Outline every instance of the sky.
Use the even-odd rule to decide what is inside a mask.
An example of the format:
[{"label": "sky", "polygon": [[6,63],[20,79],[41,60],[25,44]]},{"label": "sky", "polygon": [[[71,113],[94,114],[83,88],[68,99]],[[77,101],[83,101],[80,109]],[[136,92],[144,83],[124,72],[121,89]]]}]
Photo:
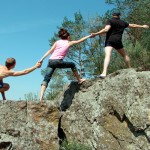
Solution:
[{"label": "sky", "polygon": [[[84,18],[89,18],[93,17],[97,14],[102,16],[107,10],[111,10],[112,6],[105,4],[105,0],[0,0],[0,64],[5,65],[6,58],[10,57],[14,57],[16,60],[16,66],[13,70],[17,71],[26,69],[31,67],[35,65],[37,61],[41,58],[50,47],[49,44],[49,40],[53,37],[54,33],[57,33],[58,31],[57,27],[61,25],[63,21],[64,17],[66,17],[71,20],[74,20],[74,14],[80,11]],[[24,95],[30,92],[39,94],[40,90],[41,83],[44,77],[41,74],[41,69],[45,69],[47,65],[48,59],[50,57],[47,57],[40,68],[24,76],[12,77],[5,78],[3,81],[10,84],[10,89],[5,93],[8,100],[25,100]],[[1,95],[0,99],[2,99]]]}]

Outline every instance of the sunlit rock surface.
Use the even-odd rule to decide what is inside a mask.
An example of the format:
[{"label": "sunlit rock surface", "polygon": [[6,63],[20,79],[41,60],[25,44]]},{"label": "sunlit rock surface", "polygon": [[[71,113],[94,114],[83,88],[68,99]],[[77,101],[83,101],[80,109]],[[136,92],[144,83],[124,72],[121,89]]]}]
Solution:
[{"label": "sunlit rock surface", "polygon": [[4,104],[0,103],[0,149],[7,150],[15,149],[16,150],[59,150],[61,144],[65,139],[69,142],[75,141],[89,146],[93,150],[149,150],[150,148],[150,95],[150,71],[145,71],[133,69],[125,69],[114,72],[113,74],[108,75],[106,79],[96,79],[88,80],[81,85],[78,85],[77,82],[73,82],[59,95],[55,101],[46,101],[42,106],[39,102],[23,101],[8,101]]}]

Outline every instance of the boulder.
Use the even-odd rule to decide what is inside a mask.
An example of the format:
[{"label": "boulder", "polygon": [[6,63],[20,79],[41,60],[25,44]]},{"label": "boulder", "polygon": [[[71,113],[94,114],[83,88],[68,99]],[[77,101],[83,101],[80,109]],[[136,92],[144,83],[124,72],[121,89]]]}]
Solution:
[{"label": "boulder", "polygon": [[[132,68],[133,69],[125,69],[117,71],[112,74],[108,75],[106,79],[94,79],[90,81],[87,81],[80,86],[74,83],[71,84],[65,92],[61,106],[65,112],[61,120],[61,126],[68,141],[77,141],[85,144],[90,146],[92,150],[137,150],[139,149],[146,150],[150,149],[150,130],[149,126],[150,120],[150,115],[149,111],[150,107],[150,71],[138,71]],[[73,87],[73,90],[70,89]]]},{"label": "boulder", "polygon": [[119,70],[109,75],[104,79],[93,79],[85,81],[84,83],[80,85],[76,82],[72,82],[54,101],[46,101],[45,103],[41,104],[35,101],[8,101],[5,103],[0,102],[0,149],[7,150],[14,150],[12,149],[21,150],[58,150],[62,149],[61,145],[63,141],[67,141],[69,143],[75,141],[75,142],[84,144],[88,146],[93,150],[150,150],[150,71],[143,71],[132,68],[128,69]]}]

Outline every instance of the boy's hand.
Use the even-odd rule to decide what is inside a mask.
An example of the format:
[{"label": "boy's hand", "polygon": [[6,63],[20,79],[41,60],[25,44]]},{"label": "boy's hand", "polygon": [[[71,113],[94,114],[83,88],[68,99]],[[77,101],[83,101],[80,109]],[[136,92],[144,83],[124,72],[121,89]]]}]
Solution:
[{"label": "boy's hand", "polygon": [[147,25],[143,25],[143,28],[148,29],[150,27]]},{"label": "boy's hand", "polygon": [[95,33],[91,33],[90,39],[91,38],[92,38],[96,36]]},{"label": "boy's hand", "polygon": [[40,68],[42,64],[43,63],[37,62],[36,65],[37,68]]}]

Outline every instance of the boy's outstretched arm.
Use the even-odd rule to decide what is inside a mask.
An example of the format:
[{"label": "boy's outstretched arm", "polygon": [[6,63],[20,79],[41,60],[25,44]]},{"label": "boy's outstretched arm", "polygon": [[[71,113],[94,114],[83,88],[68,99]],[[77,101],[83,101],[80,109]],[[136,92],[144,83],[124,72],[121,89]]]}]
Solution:
[{"label": "boy's outstretched arm", "polygon": [[143,25],[133,24],[129,24],[128,28],[143,28],[148,29],[150,27],[147,25]]},{"label": "boy's outstretched arm", "polygon": [[103,34],[107,32],[108,32],[111,27],[110,25],[106,25],[104,28],[99,31],[95,33],[91,33],[91,37],[95,37],[95,36]]},{"label": "boy's outstretched arm", "polygon": [[7,75],[8,74],[7,76],[19,76],[27,74],[35,70],[36,69],[41,67],[41,63],[39,62],[37,63],[36,63],[33,67],[25,69],[26,70],[18,71],[8,71]]}]

